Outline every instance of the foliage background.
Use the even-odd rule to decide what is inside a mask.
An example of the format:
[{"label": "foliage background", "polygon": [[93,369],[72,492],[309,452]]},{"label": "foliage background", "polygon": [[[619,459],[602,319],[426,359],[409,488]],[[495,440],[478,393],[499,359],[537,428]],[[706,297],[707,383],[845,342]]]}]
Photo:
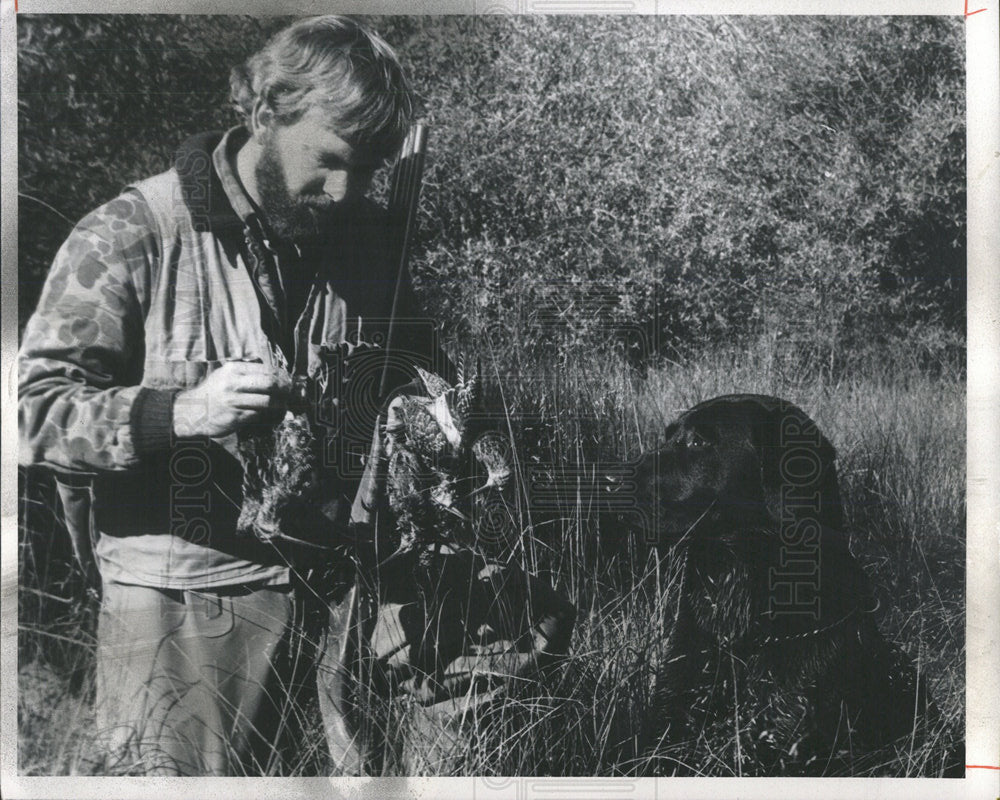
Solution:
[{"label": "foliage background", "polygon": [[[834,367],[864,351],[902,342],[931,362],[963,343],[965,274],[964,49],[959,19],[916,17],[456,17],[372,18],[405,59],[433,128],[413,273],[430,311],[455,334],[518,335],[521,348],[599,344],[614,330],[642,330],[643,351],[689,351],[710,343],[738,344],[769,336],[785,349]],[[191,132],[235,124],[227,103],[229,69],[285,22],[281,19],[157,16],[19,16],[20,302],[22,322],[31,311],[48,265],[70,224],[130,182],[166,168],[178,143]]]},{"label": "foliage background", "polygon": [[[573,658],[557,696],[484,726],[466,774],[614,774],[643,769],[626,747],[645,714],[651,666],[676,589],[627,526],[594,508],[580,483],[600,462],[621,462],[648,448],[677,411],[718,393],[747,390],[783,396],[805,408],[836,445],[853,546],[884,602],[880,627],[927,674],[943,717],[933,742],[856,768],[859,774],[934,774],[964,731],[965,140],[964,43],[960,17],[506,17],[369,17],[407,63],[432,129],[412,270],[419,294],[457,348],[478,350],[495,369],[489,390],[510,415],[521,472],[556,486],[565,498],[544,508],[526,493],[516,521],[522,563],[567,593],[580,609]],[[19,302],[21,328],[32,310],[52,258],[76,220],[135,180],[168,168],[177,145],[190,133],[237,123],[228,106],[228,71],[288,19],[198,16],[38,16],[18,14]],[[19,765],[29,775],[76,772],[92,727],[94,596],[74,565],[46,475],[20,472]],[[291,774],[324,774],[322,747],[314,741]],[[713,774],[739,774],[742,764],[712,764]]]}]

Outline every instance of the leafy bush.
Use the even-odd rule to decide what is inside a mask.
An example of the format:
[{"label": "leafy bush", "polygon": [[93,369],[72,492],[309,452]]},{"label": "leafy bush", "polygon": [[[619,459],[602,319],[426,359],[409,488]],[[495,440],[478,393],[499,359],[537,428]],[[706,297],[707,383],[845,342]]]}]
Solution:
[{"label": "leafy bush", "polygon": [[413,269],[430,305],[459,332],[511,337],[523,347],[540,341],[594,345],[612,330],[642,328],[659,347],[694,349],[707,342],[746,341],[765,332],[825,362],[842,358],[861,346],[908,337],[917,325],[934,355],[960,343],[964,320],[964,104],[961,26],[951,20],[923,18],[529,18],[406,20],[396,23],[434,126],[420,252]]}]

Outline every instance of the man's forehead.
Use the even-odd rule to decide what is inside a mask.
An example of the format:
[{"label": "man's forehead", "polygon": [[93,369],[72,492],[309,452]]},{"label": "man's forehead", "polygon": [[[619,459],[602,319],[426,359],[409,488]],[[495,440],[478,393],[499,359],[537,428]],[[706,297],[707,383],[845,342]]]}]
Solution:
[{"label": "man's forehead", "polygon": [[347,136],[341,133],[337,122],[329,113],[318,107],[313,106],[298,121],[291,126],[290,134],[302,144],[319,153],[335,155],[346,161],[375,164],[381,160],[364,149],[351,144]]},{"label": "man's forehead", "polygon": [[342,150],[354,150],[346,139],[340,133],[334,120],[320,109],[313,107],[295,121],[285,126],[285,136],[311,143],[318,147]]}]

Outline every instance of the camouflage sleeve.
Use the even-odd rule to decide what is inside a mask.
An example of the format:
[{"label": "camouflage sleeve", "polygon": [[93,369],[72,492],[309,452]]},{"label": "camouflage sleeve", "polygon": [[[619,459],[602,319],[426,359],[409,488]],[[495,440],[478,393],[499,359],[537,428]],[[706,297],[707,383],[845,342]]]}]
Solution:
[{"label": "camouflage sleeve", "polygon": [[149,207],[138,193],[129,191],[92,212],[76,226],[55,257],[37,306],[24,331],[18,358],[19,380],[19,460],[23,465],[39,464],[73,472],[129,469],[140,460],[130,419],[135,415],[137,398],[148,392],[138,386],[142,376],[144,316],[148,306],[148,289],[155,261],[159,258],[159,239]]}]

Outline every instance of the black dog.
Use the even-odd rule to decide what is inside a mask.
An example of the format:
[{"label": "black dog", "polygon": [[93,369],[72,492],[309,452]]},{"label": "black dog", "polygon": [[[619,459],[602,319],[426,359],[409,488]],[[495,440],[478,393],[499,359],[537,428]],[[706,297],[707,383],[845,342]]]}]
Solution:
[{"label": "black dog", "polygon": [[719,397],[694,406],[666,429],[666,444],[643,460],[641,485],[654,497],[659,544],[683,559],[679,603],[663,663],[658,666],[653,710],[645,736],[655,773],[843,775],[896,756],[879,751],[923,726],[930,711],[925,688],[907,657],[879,634],[867,578],[848,548],[833,447],[802,409],[774,397],[742,394]]}]

